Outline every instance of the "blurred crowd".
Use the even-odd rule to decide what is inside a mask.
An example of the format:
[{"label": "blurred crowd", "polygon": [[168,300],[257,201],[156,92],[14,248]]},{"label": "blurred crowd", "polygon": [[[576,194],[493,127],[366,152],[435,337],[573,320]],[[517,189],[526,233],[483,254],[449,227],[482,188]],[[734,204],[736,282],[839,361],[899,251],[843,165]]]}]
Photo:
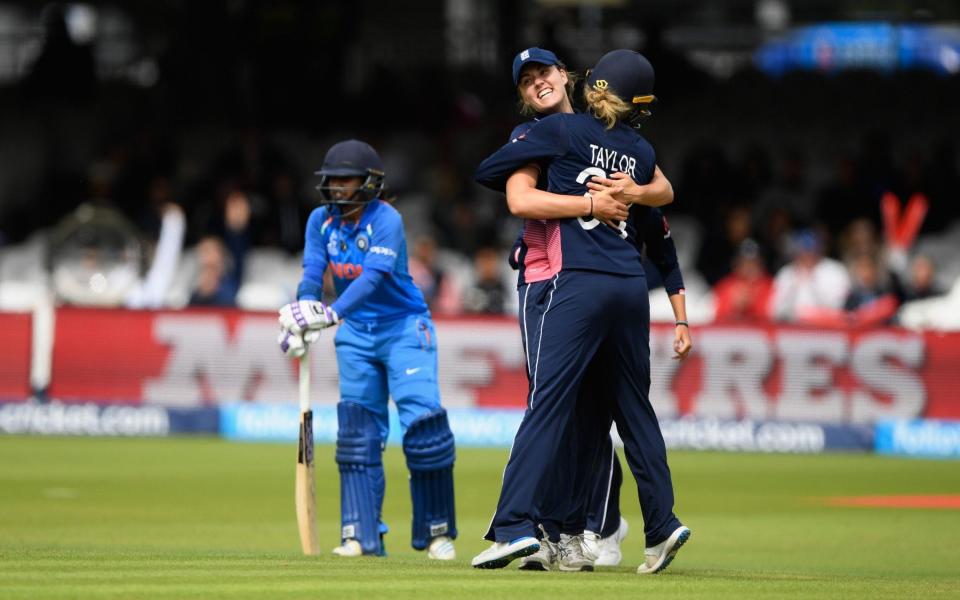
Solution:
[{"label": "blurred crowd", "polygon": [[[809,181],[802,152],[791,148],[776,165],[769,149],[752,145],[738,163],[717,148],[692,147],[682,159],[675,178],[676,200],[666,208],[684,273],[691,319],[700,322],[773,321],[825,326],[870,326],[902,323],[917,327],[951,328],[960,271],[960,223],[949,200],[958,183],[949,147],[939,147],[920,164],[872,166],[866,159],[843,159],[832,179],[817,188]],[[0,247],[0,283],[29,279],[50,289],[60,303],[141,308],[208,306],[269,310],[287,301],[296,291],[306,218],[319,203],[314,180],[257,130],[243,131],[190,186],[135,160],[97,162],[89,171],[89,198],[49,227],[38,228],[20,241]],[[398,173],[403,192],[386,194],[404,215],[408,231],[410,271],[436,315],[516,314],[515,274],[508,265],[507,253],[520,229],[520,221],[508,215],[503,199],[461,181],[467,175],[442,164],[432,166],[430,190],[417,190]],[[403,168],[403,143],[388,143],[383,154],[388,167]],[[654,318],[669,319],[663,292],[651,289]],[[656,269],[647,269],[652,288],[657,285]],[[904,319],[903,307],[922,306]],[[726,172],[727,186],[715,185]]]},{"label": "blurred crowd", "polygon": [[[180,28],[201,27],[208,52],[199,52],[175,35],[153,49],[159,71],[139,88],[104,67],[102,47],[71,39],[62,20],[49,18],[41,50],[24,77],[0,89],[0,152],[9,167],[0,171],[0,309],[28,306],[26,298],[52,295],[59,303],[140,308],[210,306],[273,310],[296,294],[306,218],[319,203],[313,174],[330,144],[349,137],[361,137],[378,148],[386,167],[389,198],[405,217],[411,272],[436,314],[516,314],[515,278],[506,257],[521,227],[501,198],[472,183],[473,168],[520,122],[506,66],[517,42],[505,43],[496,62],[445,66],[442,72],[424,57],[402,77],[373,58],[362,74],[351,72],[354,32],[330,30],[339,45],[289,21],[262,54],[222,50],[259,21],[234,19],[225,30],[218,10],[195,13],[173,10],[165,15]],[[657,149],[658,164],[673,184],[676,201],[665,208],[679,252],[691,322],[767,321],[858,326],[889,324],[960,330],[960,216],[956,102],[960,100],[960,79],[919,72],[794,73],[776,80],[745,64],[725,79],[711,77],[665,43],[652,28],[642,49],[657,67],[658,108],[643,132]],[[648,269],[653,319],[672,318],[654,269]],[[567,57],[578,54],[551,33],[542,42]],[[313,52],[289,51],[288,41],[321,44]],[[384,110],[383,89],[389,90],[390,110]]]}]

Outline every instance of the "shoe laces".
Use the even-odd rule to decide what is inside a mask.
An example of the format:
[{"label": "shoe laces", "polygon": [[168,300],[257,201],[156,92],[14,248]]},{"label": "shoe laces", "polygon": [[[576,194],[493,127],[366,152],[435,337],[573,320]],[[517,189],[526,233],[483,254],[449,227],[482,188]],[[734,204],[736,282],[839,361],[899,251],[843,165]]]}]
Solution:
[{"label": "shoe laces", "polygon": [[588,558],[597,559],[604,549],[604,543],[607,538],[601,538],[599,534],[586,530],[582,536],[582,546],[583,554]]},{"label": "shoe laces", "polygon": [[542,535],[540,542],[541,547],[539,553],[544,551],[549,558],[555,557],[558,553],[558,548],[557,544],[551,541],[545,529],[542,524],[538,524],[537,526]]},{"label": "shoe laces", "polygon": [[582,535],[569,536],[565,539],[561,539],[559,546],[559,553],[561,560],[574,561],[585,560],[582,543],[583,537]]}]

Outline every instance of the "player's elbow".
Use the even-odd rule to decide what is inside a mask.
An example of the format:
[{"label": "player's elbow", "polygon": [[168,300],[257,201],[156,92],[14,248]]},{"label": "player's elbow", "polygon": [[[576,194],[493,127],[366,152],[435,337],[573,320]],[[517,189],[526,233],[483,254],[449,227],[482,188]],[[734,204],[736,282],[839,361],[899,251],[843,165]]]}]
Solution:
[{"label": "player's elbow", "polygon": [[512,216],[523,218],[534,218],[531,212],[532,207],[526,194],[521,191],[514,191],[508,190],[506,197],[508,208]]},{"label": "player's elbow", "polygon": [[674,199],[674,191],[671,183],[664,178],[662,188],[658,190],[656,194],[653,194],[651,198],[650,206],[656,208],[668,205],[672,203]]}]

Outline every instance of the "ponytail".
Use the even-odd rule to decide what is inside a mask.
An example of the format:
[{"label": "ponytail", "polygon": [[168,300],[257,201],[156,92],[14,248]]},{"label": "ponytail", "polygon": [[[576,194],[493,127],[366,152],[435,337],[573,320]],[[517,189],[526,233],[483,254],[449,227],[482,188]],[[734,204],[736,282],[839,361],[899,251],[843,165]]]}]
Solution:
[{"label": "ponytail", "polygon": [[599,89],[595,87],[586,87],[583,92],[589,112],[596,118],[605,122],[607,129],[612,129],[616,123],[629,117],[633,109],[630,105],[608,89]]}]

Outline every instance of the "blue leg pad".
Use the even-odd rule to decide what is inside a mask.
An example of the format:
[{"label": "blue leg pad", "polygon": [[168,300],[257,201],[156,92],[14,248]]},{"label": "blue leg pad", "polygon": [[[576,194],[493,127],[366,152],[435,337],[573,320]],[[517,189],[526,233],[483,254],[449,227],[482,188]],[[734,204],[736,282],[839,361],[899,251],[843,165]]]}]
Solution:
[{"label": "blue leg pad", "polygon": [[404,437],[403,448],[411,475],[410,483],[413,512],[412,535],[412,546],[419,550],[426,548],[434,537],[441,536],[457,537],[454,500],[453,469],[455,458],[454,438],[449,426],[446,411],[440,408],[417,419],[409,427]]},{"label": "blue leg pad", "polygon": [[373,414],[361,405],[350,402],[340,402],[338,406],[338,431],[336,455],[340,476],[341,501],[342,539],[353,538],[360,543],[364,554],[384,555],[382,536],[386,529],[381,520],[381,515],[385,484],[382,456],[383,445]]}]

